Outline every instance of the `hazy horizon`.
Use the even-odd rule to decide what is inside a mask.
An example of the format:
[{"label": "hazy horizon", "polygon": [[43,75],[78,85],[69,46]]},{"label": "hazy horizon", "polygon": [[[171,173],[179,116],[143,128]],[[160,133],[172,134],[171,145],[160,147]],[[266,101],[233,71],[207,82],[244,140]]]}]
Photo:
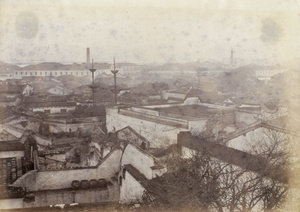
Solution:
[{"label": "hazy horizon", "polygon": [[55,61],[62,63],[83,63],[86,59],[86,48],[90,47],[91,55],[95,62],[110,62],[114,56],[117,61],[124,62],[145,64],[154,63],[183,63],[197,61],[215,60],[229,65],[231,49],[234,51],[234,58],[241,58],[245,64],[258,63],[263,60],[270,64],[276,64],[300,57],[300,46],[299,37],[300,31],[299,14],[299,6],[296,1],[267,0],[263,2],[257,0],[240,2],[236,0],[196,1],[192,0],[182,1],[151,2],[147,1],[97,1],[91,0],[84,3],[80,1],[55,1],[43,0],[38,2],[30,0],[18,0],[14,1],[2,0],[0,10],[0,60],[9,63],[35,63]]}]

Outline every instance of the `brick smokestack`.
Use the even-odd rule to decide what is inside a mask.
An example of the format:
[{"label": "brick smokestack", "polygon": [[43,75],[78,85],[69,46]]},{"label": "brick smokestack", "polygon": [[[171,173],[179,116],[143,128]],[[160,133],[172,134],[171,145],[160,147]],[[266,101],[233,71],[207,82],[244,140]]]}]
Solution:
[{"label": "brick smokestack", "polygon": [[86,66],[89,67],[90,65],[90,50],[91,49],[87,48],[87,53],[86,58],[87,56],[86,61]]}]

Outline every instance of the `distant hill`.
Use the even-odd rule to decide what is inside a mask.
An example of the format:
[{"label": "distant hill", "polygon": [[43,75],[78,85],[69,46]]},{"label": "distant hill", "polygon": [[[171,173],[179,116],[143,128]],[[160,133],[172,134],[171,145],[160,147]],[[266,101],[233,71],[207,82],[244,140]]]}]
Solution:
[{"label": "distant hill", "polygon": [[167,63],[162,65],[152,66],[148,69],[153,70],[161,70],[159,71],[168,70],[184,70],[193,71],[210,70],[214,70],[219,69],[217,70],[223,69],[227,65],[214,61],[206,61],[202,62],[198,62],[180,63]]},{"label": "distant hill", "polygon": [[[33,65],[29,65],[22,68],[22,70],[86,70],[87,68],[86,64],[84,63],[79,64],[79,63],[68,64],[64,64],[55,62],[46,62],[42,63]],[[93,64],[93,67],[97,69],[109,69],[111,66],[111,64],[105,63],[97,63]]]},{"label": "distant hill", "polygon": [[0,73],[4,74],[8,73],[7,74],[15,70],[19,70],[22,68],[16,65],[5,63],[0,61]]}]

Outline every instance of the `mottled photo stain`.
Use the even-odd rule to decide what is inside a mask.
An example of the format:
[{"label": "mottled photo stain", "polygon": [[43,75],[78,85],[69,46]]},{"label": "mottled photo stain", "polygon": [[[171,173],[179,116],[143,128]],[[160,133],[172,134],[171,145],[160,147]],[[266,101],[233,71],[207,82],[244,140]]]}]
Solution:
[{"label": "mottled photo stain", "polygon": [[25,12],[21,12],[17,17],[15,23],[15,29],[18,36],[19,37],[27,39],[31,39],[35,37],[38,31],[38,20],[37,16],[33,13],[29,11],[23,11]]},{"label": "mottled photo stain", "polygon": [[283,33],[282,34],[282,30],[280,26],[277,22],[270,18],[269,19],[265,19],[262,21],[261,36],[261,40],[266,43],[274,43],[279,41]]}]

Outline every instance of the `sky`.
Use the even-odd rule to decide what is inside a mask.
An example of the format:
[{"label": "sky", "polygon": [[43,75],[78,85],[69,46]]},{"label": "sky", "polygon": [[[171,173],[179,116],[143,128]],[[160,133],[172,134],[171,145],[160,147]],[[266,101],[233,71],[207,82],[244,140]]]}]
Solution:
[{"label": "sky", "polygon": [[298,0],[183,0],[150,1],[138,0],[104,0],[100,1],[88,0],[84,1],[74,0],[13,0],[0,0],[0,61],[14,63],[62,62],[67,63],[77,62],[81,63],[86,61],[86,48],[90,47],[91,57],[97,62],[111,62],[113,57],[117,57],[115,61],[139,63],[190,62],[212,60],[229,63],[230,53],[233,49],[235,59],[250,63],[257,63],[262,61],[270,63],[276,63],[289,60],[300,56],[300,9]]}]

